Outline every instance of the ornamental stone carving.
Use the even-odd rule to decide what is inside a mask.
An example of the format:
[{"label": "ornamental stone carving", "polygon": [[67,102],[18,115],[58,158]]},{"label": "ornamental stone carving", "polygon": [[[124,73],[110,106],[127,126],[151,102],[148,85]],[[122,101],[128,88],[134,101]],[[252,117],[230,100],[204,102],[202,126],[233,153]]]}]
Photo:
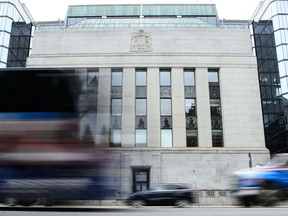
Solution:
[{"label": "ornamental stone carving", "polygon": [[151,52],[152,50],[152,42],[151,33],[145,32],[143,32],[145,31],[141,29],[137,32],[132,33],[131,40],[130,52]]}]

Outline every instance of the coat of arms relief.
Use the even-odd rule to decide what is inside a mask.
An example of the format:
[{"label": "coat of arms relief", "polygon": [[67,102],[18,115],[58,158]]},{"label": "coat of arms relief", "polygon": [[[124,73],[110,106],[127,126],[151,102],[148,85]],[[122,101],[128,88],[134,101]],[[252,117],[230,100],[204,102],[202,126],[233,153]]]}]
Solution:
[{"label": "coat of arms relief", "polygon": [[132,33],[131,40],[130,52],[151,52],[152,50],[152,40],[151,33],[145,32],[143,32],[145,31],[141,29],[137,32]]}]

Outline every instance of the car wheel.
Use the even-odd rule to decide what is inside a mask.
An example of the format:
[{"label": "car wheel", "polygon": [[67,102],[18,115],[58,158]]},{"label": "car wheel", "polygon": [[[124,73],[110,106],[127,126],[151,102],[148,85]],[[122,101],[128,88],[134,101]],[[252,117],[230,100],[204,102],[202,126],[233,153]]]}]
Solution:
[{"label": "car wheel", "polygon": [[135,208],[139,208],[145,205],[145,202],[141,200],[134,200],[130,202],[130,205]]},{"label": "car wheel", "polygon": [[17,200],[14,198],[6,198],[3,203],[4,205],[9,206],[16,206],[17,204]]},{"label": "car wheel", "polygon": [[281,200],[282,196],[282,190],[278,187],[271,183],[267,183],[263,185],[261,189],[260,194],[258,198],[259,203],[263,206],[272,206],[276,204],[277,202]]},{"label": "car wheel", "polygon": [[240,202],[242,206],[247,207],[251,207],[251,199],[246,197],[244,197],[240,199]]},{"label": "car wheel", "polygon": [[18,204],[24,206],[30,206],[34,204],[38,201],[37,199],[29,198],[28,199],[24,199],[26,200],[22,199],[17,201]]},{"label": "car wheel", "polygon": [[185,200],[178,200],[175,202],[175,206],[179,208],[185,207],[189,205],[189,201]]}]

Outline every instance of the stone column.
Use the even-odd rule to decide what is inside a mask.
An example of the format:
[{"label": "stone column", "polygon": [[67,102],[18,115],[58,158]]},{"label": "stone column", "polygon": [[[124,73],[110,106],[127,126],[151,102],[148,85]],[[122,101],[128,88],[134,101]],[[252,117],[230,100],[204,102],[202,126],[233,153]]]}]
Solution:
[{"label": "stone column", "polygon": [[96,141],[97,145],[100,145],[108,148],[109,144],[110,120],[111,98],[111,68],[99,68],[99,77],[98,96],[97,105],[96,126]]},{"label": "stone column", "polygon": [[147,71],[147,133],[148,137],[147,138],[147,146],[150,147],[160,147],[160,95],[159,74],[159,68],[148,68]]},{"label": "stone column", "polygon": [[124,68],[123,71],[123,81],[122,100],[122,147],[135,147],[135,68]]},{"label": "stone column", "polygon": [[195,74],[196,86],[196,98],[197,114],[198,136],[198,146],[201,147],[212,147],[212,136],[211,127],[210,106],[209,94],[208,73],[208,69],[206,68],[196,68]]},{"label": "stone column", "polygon": [[184,97],[185,99],[184,90],[184,85],[183,68],[172,68],[171,74],[172,92],[172,108],[173,140],[173,147],[186,147],[186,131],[185,126],[186,128],[185,120],[185,116]]}]

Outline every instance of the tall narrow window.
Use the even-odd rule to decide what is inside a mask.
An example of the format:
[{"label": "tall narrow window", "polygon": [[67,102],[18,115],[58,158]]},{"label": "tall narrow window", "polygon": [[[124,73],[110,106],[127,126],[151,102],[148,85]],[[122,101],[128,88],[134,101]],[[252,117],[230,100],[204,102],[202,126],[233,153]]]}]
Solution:
[{"label": "tall narrow window", "polygon": [[138,147],[147,147],[147,69],[145,68],[137,68],[136,71],[136,81],[135,79],[136,87],[135,112],[135,146]]},{"label": "tall narrow window", "polygon": [[212,70],[208,70],[209,91],[210,99],[210,109],[211,119],[212,139],[212,146],[215,147],[224,147],[223,140],[222,117],[221,106],[220,90],[219,73],[217,69],[210,69]]},{"label": "tall narrow window", "polygon": [[184,78],[185,98],[185,108],[186,128],[186,143],[187,147],[198,147],[198,139],[197,120],[196,101],[195,80],[195,70],[193,69],[184,69]]},{"label": "tall narrow window", "polygon": [[171,69],[160,69],[160,103],[161,123],[161,147],[171,147],[173,146],[172,127],[172,108],[171,87]]},{"label": "tall narrow window", "polygon": [[112,69],[111,78],[111,116],[110,120],[111,120],[110,126],[111,124],[110,145],[112,147],[119,147],[121,146],[122,134],[122,92],[123,74],[122,69]]}]

